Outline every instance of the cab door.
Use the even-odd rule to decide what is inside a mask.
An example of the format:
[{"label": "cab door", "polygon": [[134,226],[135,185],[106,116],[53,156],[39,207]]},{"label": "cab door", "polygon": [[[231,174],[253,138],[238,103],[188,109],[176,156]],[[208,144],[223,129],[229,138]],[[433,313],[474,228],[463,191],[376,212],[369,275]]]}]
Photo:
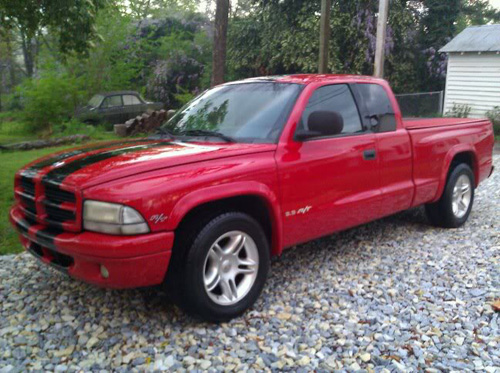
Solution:
[{"label": "cab door", "polygon": [[102,103],[99,109],[99,113],[103,121],[112,124],[122,123],[123,103],[121,95],[113,95],[105,98]]},{"label": "cab door", "polygon": [[314,111],[334,111],[343,118],[343,128],[339,134],[327,137],[313,138],[302,141],[295,141],[277,150],[277,159],[278,175],[281,188],[284,246],[290,246],[370,221],[379,215],[380,207],[379,160],[377,152],[375,135],[364,127],[351,87],[346,84],[335,84],[318,87],[310,96],[296,131],[307,130],[309,118]]},{"label": "cab door", "polygon": [[412,148],[408,132],[397,119],[401,113],[396,113],[389,97],[387,89],[380,84],[370,83],[358,83],[355,87],[360,97],[360,101],[364,107],[362,111],[366,112],[366,117],[371,118],[377,144],[380,166],[380,179],[381,201],[380,218],[410,208],[414,194],[414,186],[412,174]]}]

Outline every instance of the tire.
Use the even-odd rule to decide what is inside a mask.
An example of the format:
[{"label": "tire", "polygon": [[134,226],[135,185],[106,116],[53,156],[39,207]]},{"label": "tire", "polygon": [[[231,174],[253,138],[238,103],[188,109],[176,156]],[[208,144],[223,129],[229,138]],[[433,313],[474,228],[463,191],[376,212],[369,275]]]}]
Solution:
[{"label": "tire", "polygon": [[456,228],[462,226],[467,220],[470,214],[473,205],[475,180],[474,175],[471,169],[467,164],[462,163],[455,166],[449,174],[444,191],[440,199],[434,203],[425,205],[426,214],[429,220],[433,225],[446,228]]},{"label": "tire", "polygon": [[267,238],[261,226],[251,217],[246,214],[238,212],[227,212],[207,219],[205,223],[189,233],[187,229],[180,234],[190,234],[184,239],[180,239],[179,244],[175,247],[166,281],[167,288],[175,302],[187,313],[212,322],[220,322],[227,321],[244,313],[248,308],[252,306],[259,296],[267,279],[270,265],[270,252]]}]

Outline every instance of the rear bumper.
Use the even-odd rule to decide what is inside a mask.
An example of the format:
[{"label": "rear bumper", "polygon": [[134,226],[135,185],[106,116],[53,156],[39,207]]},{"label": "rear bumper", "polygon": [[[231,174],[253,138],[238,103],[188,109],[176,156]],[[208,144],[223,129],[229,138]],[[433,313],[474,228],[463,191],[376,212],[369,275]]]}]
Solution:
[{"label": "rear bumper", "polygon": [[[113,236],[90,232],[74,233],[59,231],[28,221],[16,206],[10,212],[10,220],[20,235],[20,239],[25,249],[36,257],[43,263],[51,266],[67,274],[72,277],[98,286],[110,288],[133,288],[158,285],[163,281],[169,264],[174,237],[174,232],[165,232],[134,236]],[[104,266],[109,274],[106,279],[101,272],[101,266]]]}]

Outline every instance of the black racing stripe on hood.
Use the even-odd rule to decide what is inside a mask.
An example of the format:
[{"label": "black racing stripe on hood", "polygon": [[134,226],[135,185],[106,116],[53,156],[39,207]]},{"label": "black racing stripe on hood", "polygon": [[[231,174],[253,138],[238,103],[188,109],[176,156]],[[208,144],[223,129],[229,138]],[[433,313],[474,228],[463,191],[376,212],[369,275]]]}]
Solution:
[{"label": "black racing stripe on hood", "polygon": [[139,151],[150,149],[152,148],[168,146],[174,144],[164,141],[155,143],[128,147],[107,151],[101,153],[90,155],[84,158],[78,159],[51,170],[43,177],[43,181],[57,184],[61,184],[64,179],[71,174],[93,164],[118,156]]},{"label": "black racing stripe on hood", "polygon": [[90,146],[62,153],[46,159],[35,164],[29,167],[27,170],[39,170],[46,167],[50,166],[55,163],[59,162],[71,157],[83,154],[84,153],[107,148],[115,146],[119,146],[133,144],[141,142],[148,141],[144,139],[137,140],[130,140],[121,142],[113,143],[109,143],[109,142],[97,144]]}]

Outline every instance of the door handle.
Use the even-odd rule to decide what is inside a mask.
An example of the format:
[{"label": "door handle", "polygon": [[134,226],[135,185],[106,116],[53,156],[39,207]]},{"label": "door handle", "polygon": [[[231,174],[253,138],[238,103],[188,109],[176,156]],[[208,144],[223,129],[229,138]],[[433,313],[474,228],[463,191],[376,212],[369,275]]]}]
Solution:
[{"label": "door handle", "polygon": [[374,149],[368,149],[370,150],[365,150],[363,153],[363,159],[366,160],[372,160],[376,159],[376,150]]}]

